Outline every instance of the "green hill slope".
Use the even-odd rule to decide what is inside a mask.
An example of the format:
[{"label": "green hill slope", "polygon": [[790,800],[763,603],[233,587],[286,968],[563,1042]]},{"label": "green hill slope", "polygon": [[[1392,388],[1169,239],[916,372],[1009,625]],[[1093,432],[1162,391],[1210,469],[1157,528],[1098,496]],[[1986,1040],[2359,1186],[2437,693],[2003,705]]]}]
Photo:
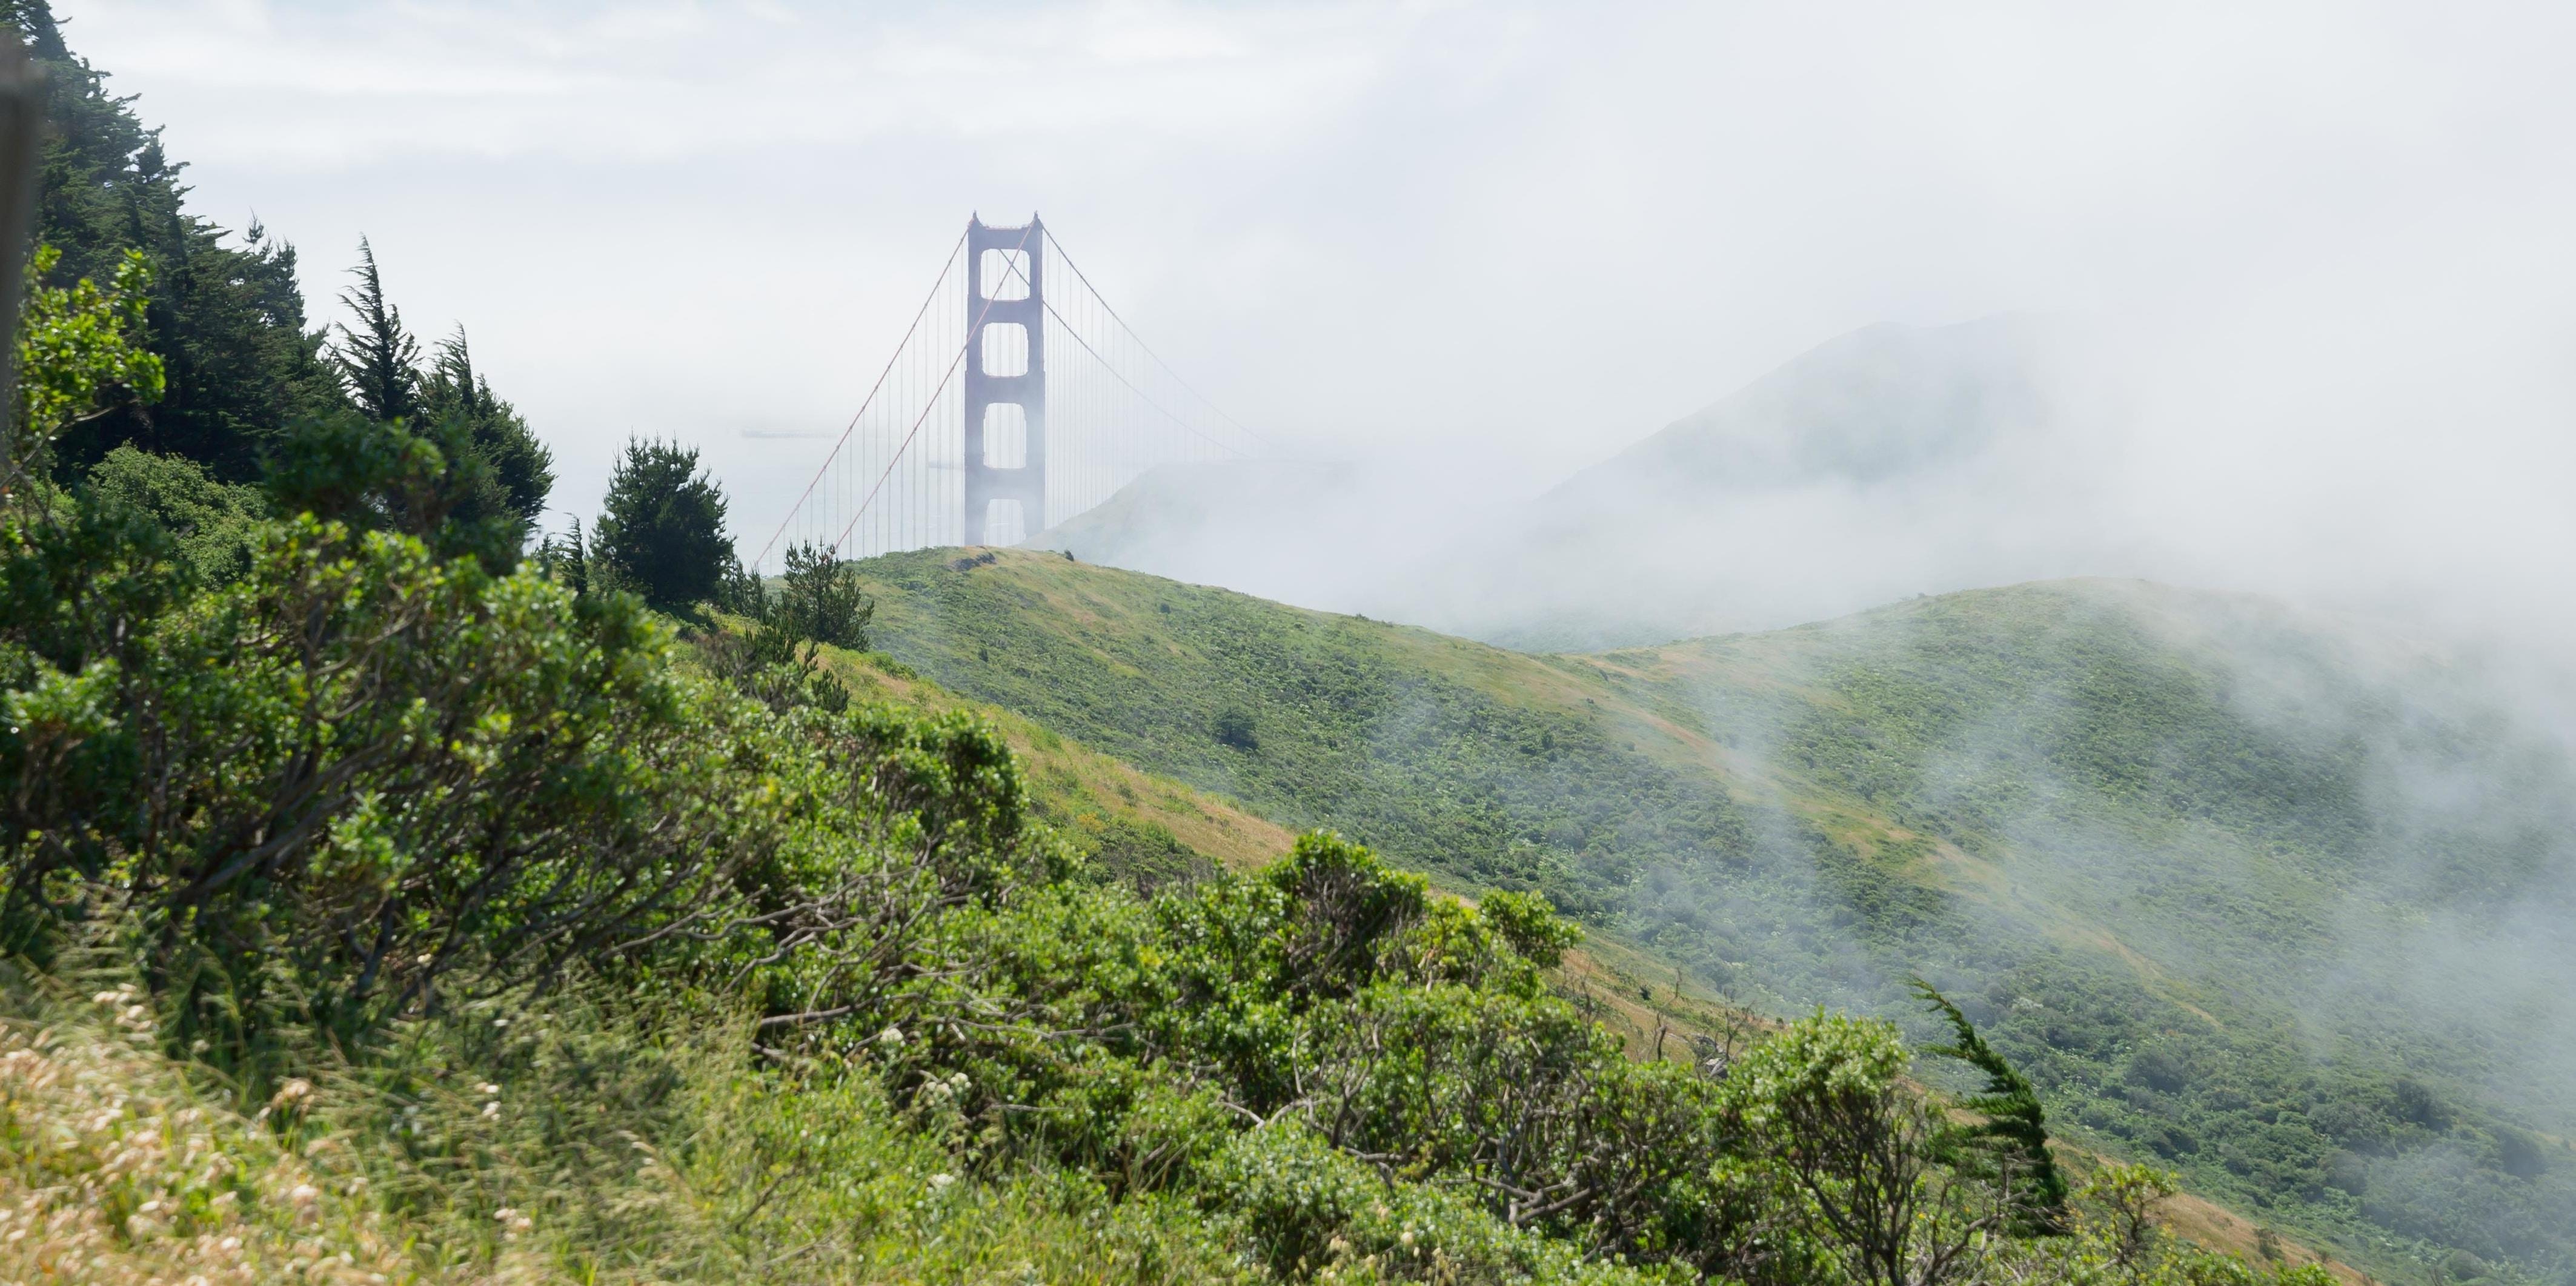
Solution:
[{"label": "green hill slope", "polygon": [[966,564],[937,551],[871,562],[882,645],[942,683],[1293,826],[1329,825],[1468,886],[1529,888],[1746,998],[1786,1009],[1818,1002],[1897,1012],[1902,979],[1918,971],[1961,996],[2045,1085],[2061,1118],[2113,1148],[2164,1158],[2208,1188],[2382,1265],[2458,1249],[2453,1278],[2505,1262],[2564,1274],[2576,1196],[2566,1125],[2572,781],[2566,759],[2474,699],[2474,674],[2273,606],[2130,583],[2050,583],[1918,600],[1830,624],[1597,655],[1535,656],[1020,551]]}]

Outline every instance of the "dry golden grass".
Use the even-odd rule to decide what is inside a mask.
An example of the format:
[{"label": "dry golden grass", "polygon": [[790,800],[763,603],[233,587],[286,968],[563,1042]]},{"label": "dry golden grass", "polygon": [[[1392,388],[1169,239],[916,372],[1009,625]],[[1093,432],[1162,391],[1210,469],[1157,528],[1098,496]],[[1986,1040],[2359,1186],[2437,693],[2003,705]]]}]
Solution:
[{"label": "dry golden grass", "polygon": [[[334,1169],[327,1137],[300,1154],[281,1148],[268,1132],[220,1105],[204,1102],[154,1047],[154,1020],[132,988],[99,992],[52,1022],[0,1021],[0,1280],[177,1286],[284,1281],[379,1283],[421,1280],[364,1196],[362,1180]],[[301,1111],[312,1092],[307,1082],[290,1081],[261,1114]]]}]

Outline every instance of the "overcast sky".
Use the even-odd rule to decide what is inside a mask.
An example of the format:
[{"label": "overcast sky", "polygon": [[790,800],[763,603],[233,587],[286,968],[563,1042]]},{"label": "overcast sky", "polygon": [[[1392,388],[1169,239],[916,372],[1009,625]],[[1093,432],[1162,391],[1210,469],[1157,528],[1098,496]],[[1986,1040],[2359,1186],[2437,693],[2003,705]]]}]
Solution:
[{"label": "overcast sky", "polygon": [[2568,540],[2576,316],[2576,6],[1299,3],[1010,5],[144,3],[58,0],[68,37],[189,163],[199,211],[235,227],[256,216],[301,248],[318,305],[365,232],[408,319],[432,334],[465,322],[481,361],[558,451],[563,509],[593,511],[611,452],[630,432],[699,442],[746,512],[774,512],[838,430],[971,210],[1008,223],[1036,208],[1140,331],[1238,418],[1323,455],[1448,461],[1497,495],[1535,491],[1834,334],[1878,320],[1948,322],[2005,310],[2062,311],[2138,327],[2141,365],[2191,369],[2141,416],[2191,445],[2139,465],[2190,494],[2175,509],[2277,507],[2285,527],[2340,520],[2421,577],[2467,557],[2510,559],[2509,576],[2545,577]]}]

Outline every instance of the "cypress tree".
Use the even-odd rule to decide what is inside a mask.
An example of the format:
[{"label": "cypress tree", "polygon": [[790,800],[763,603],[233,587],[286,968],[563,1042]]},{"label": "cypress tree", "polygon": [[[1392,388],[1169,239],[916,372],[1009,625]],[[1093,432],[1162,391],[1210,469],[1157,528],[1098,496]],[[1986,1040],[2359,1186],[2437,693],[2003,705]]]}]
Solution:
[{"label": "cypress tree", "polygon": [[614,467],[602,514],[594,526],[589,570],[596,581],[607,587],[634,592],[657,609],[676,612],[719,598],[736,563],[724,530],[727,502],[719,486],[699,467],[699,453],[678,443],[630,441],[623,459]]},{"label": "cypress tree", "polygon": [[1955,1037],[1951,1044],[1927,1047],[1926,1052],[1959,1059],[1985,1075],[1984,1091],[1966,1098],[1962,1105],[1985,1119],[1946,1130],[1942,1145],[1947,1163],[2003,1180],[2014,1206],[2016,1227],[2026,1235],[2059,1235],[2066,1231],[2068,1186],[2049,1151],[2044,1108],[2029,1081],[1986,1041],[1959,1007],[1921,978],[1912,979],[1913,989],[1950,1024]]},{"label": "cypress tree", "polygon": [[494,502],[533,527],[542,514],[553,480],[550,451],[542,445],[512,405],[495,394],[487,379],[474,369],[466,333],[461,325],[437,345],[435,359],[420,388],[423,413],[436,420],[462,422],[478,453],[488,462],[498,491]]},{"label": "cypress tree", "polygon": [[323,332],[307,331],[294,248],[272,238],[254,221],[232,245],[230,231],[184,209],[183,165],[166,157],[157,130],[142,125],[127,98],[109,94],[105,75],[71,53],[45,0],[0,0],[0,23],[20,34],[45,72],[47,131],[38,172],[35,239],[62,251],[48,284],[62,288],[83,277],[107,282],[128,249],[141,249],[153,270],[141,340],[165,367],[165,396],[149,406],[134,404],[77,425],[56,446],[59,469],[83,470],[121,444],[197,460],[221,481],[250,481],[291,420],[344,408],[347,400],[322,356]]},{"label": "cypress tree", "polygon": [[589,572],[581,522],[576,518],[572,522],[569,532],[560,538],[550,535],[541,542],[536,556],[543,571],[569,588],[577,595],[587,593],[589,586]]},{"label": "cypress tree", "polygon": [[342,294],[341,301],[358,318],[358,326],[336,325],[338,340],[331,346],[330,359],[358,408],[372,419],[385,422],[414,417],[420,409],[420,345],[404,326],[398,310],[387,299],[371,244],[362,236],[359,263],[349,271],[357,283]]}]

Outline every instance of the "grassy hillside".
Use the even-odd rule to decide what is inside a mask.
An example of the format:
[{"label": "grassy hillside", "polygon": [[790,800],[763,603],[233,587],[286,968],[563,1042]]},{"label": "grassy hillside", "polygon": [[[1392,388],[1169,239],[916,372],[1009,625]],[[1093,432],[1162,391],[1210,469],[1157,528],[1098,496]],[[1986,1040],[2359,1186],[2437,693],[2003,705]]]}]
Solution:
[{"label": "grassy hillside", "polygon": [[2041,1079],[2059,1116],[2111,1148],[2161,1158],[2269,1220],[2321,1234],[2381,1267],[2438,1259],[2454,1279],[2507,1269],[2564,1274],[2572,1192],[2564,1049],[2571,777],[2565,760],[2478,704],[2455,668],[2266,606],[2120,582],[2047,584],[1918,600],[1832,624],[1589,656],[1534,656],[1018,551],[961,566],[951,550],[874,561],[881,646],[949,686],[1294,826],[1330,825],[1467,887],[1530,888],[1692,970],[1715,989],[1783,1009],[1819,1002],[1896,1011],[1902,978],[1918,970],[1958,994]]},{"label": "grassy hillside", "polygon": [[[880,652],[866,658],[832,650],[824,660],[831,673],[862,699],[899,702],[930,713],[965,712],[987,722],[1008,740],[1022,762],[1039,812],[1087,850],[1111,877],[1145,886],[1220,869],[1243,871],[1275,859],[1295,839],[1292,831],[1218,796],[1136,768],[1005,708],[961,697]],[[1579,999],[1589,1017],[1617,1034],[1633,1058],[1684,1059],[1700,1040],[1740,1043],[1768,1026],[1753,1012],[1657,955],[1614,937],[1566,951],[1556,985]],[[2183,1192],[2167,1202],[2163,1215],[2175,1231],[2197,1243],[2252,1259],[2261,1257],[2262,1225],[2197,1195]],[[2275,1239],[2277,1252],[2292,1262],[2318,1262],[2317,1252],[2293,1240]],[[2069,1164],[2088,1169],[2089,1155],[2071,1151]]]},{"label": "grassy hillside", "polygon": [[1291,829],[1173,779],[1148,772],[1062,736],[1037,721],[998,706],[965,699],[880,654],[867,658],[828,648],[821,664],[860,700],[893,702],[931,714],[963,712],[988,722],[1020,758],[1039,815],[1121,878],[1150,886],[1257,866],[1285,853],[1296,835]]}]

